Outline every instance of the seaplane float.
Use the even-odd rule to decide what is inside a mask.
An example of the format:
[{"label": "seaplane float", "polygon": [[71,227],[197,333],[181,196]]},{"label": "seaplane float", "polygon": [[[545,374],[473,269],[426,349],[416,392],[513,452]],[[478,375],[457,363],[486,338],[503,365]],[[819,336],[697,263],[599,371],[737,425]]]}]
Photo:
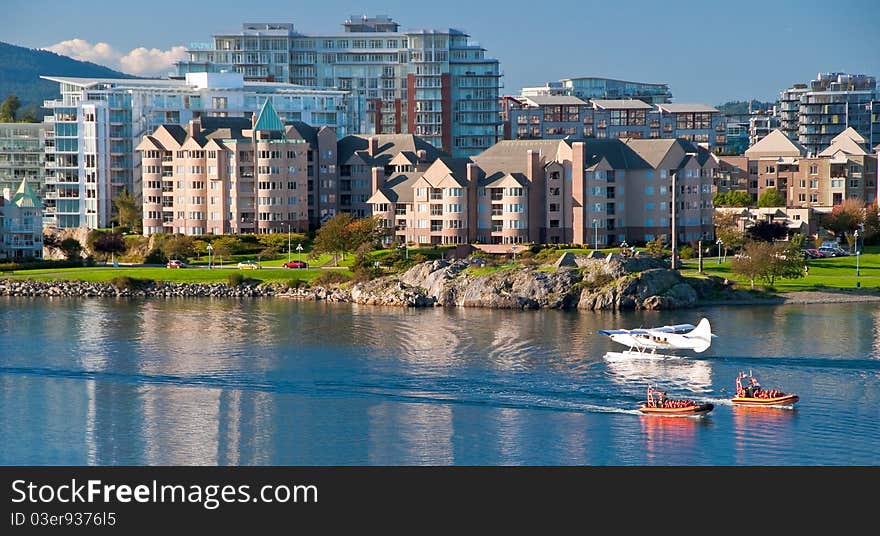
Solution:
[{"label": "seaplane float", "polygon": [[799,396],[795,394],[785,393],[779,390],[762,388],[760,384],[750,370],[748,373],[744,372],[740,372],[736,379],[736,396],[730,400],[734,405],[747,406],[776,407],[790,408],[799,400]]},{"label": "seaplane float", "polygon": [[607,351],[604,357],[608,359],[625,358],[638,358],[675,359],[683,357],[678,355],[657,353],[658,350],[692,350],[698,353],[704,352],[710,347],[712,339],[718,336],[711,334],[711,327],[708,319],[702,318],[696,326],[689,324],[670,325],[652,328],[599,330],[598,333],[608,336],[615,342],[628,346],[630,349],[620,352]]},{"label": "seaplane float", "polygon": [[684,399],[671,399],[667,397],[665,392],[649,387],[647,391],[647,401],[638,409],[645,414],[678,417],[700,417],[705,415],[714,409],[714,405],[710,403],[705,403],[701,404],[692,400]]}]

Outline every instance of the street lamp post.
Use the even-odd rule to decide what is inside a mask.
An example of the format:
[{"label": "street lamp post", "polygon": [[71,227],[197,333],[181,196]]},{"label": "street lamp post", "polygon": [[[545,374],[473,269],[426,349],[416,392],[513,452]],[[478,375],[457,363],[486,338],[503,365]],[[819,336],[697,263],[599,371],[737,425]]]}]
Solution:
[{"label": "street lamp post", "polygon": [[290,263],[291,259],[291,231],[290,224],[287,224],[288,232],[288,263]]},{"label": "street lamp post", "polygon": [[513,244],[510,249],[513,255],[513,259],[514,263],[516,261],[516,257],[517,245],[515,244]]},{"label": "street lamp post", "polygon": [[592,222],[594,227],[594,248],[597,252],[598,250],[598,220],[593,218]]},{"label": "street lamp post", "polygon": [[858,228],[854,233],[856,252],[855,251],[856,259],[856,278],[857,276],[856,284],[856,288],[860,288],[860,283],[859,278],[860,274],[859,265],[859,261],[860,251],[858,241],[860,234]]},{"label": "street lamp post", "polygon": [[718,246],[718,252],[717,263],[721,265],[721,250],[723,245],[723,241],[719,238],[716,242]]},{"label": "street lamp post", "polygon": [[[297,247],[296,249],[298,253],[298,259],[300,262],[301,263],[302,261],[301,257],[302,255],[303,248],[300,242]],[[300,263],[300,267],[302,267],[302,263],[301,265]]]},{"label": "street lamp post", "polygon": [[208,255],[209,267],[207,268],[211,269],[212,267],[212,258],[213,246],[209,243],[206,247],[206,248]]}]

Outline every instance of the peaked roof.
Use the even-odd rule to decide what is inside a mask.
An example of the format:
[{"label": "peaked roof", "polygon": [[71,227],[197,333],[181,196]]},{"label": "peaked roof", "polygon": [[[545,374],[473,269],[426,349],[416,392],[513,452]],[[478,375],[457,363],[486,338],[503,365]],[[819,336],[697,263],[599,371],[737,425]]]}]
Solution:
[{"label": "peaked roof", "polygon": [[21,208],[42,208],[42,204],[27,182],[26,178],[23,178],[19,187],[12,199],[13,204],[14,204]]},{"label": "peaked roof", "polygon": [[833,138],[831,141],[832,144],[840,140],[841,139],[848,138],[854,141],[859,144],[864,144],[868,141],[852,127],[847,127],[845,130]]},{"label": "peaked roof", "polygon": [[819,157],[832,156],[839,152],[851,155],[863,156],[869,154],[865,150],[863,145],[865,144],[864,138],[857,133],[851,126],[843,132],[834,138],[833,138],[830,145],[825,149],[818,153]]},{"label": "peaked roof", "polygon": [[789,156],[804,156],[806,153],[806,149],[798,143],[791,140],[779,129],[775,129],[744,152],[745,155],[751,157],[772,156],[770,157]]},{"label": "peaked roof", "polygon": [[[425,161],[431,162],[442,155],[440,151],[424,139],[411,134],[376,134],[372,135],[351,135],[343,137],[337,144],[337,153],[338,162],[345,163],[356,153],[366,165],[385,167],[392,159],[400,153],[407,153],[407,157],[411,162],[418,160],[417,153],[421,150],[425,151]],[[369,153],[369,140],[372,136],[377,139],[377,150],[371,157]]]},{"label": "peaked roof", "polygon": [[269,98],[266,99],[253,128],[254,131],[284,131],[284,125],[274,108]]}]

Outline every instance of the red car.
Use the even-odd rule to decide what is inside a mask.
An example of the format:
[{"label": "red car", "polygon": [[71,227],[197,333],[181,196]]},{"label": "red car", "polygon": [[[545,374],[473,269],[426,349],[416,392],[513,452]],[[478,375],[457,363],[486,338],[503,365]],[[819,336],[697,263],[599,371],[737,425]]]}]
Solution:
[{"label": "red car", "polygon": [[308,268],[308,265],[305,261],[292,261],[284,263],[283,268],[304,269]]}]

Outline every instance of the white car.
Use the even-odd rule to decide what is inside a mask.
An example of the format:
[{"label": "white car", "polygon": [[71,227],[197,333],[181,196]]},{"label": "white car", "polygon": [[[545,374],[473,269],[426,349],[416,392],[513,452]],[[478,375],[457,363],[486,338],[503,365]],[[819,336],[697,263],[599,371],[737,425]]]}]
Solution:
[{"label": "white car", "polygon": [[252,270],[261,269],[261,265],[253,261],[242,261],[237,264],[237,269],[248,270]]}]

